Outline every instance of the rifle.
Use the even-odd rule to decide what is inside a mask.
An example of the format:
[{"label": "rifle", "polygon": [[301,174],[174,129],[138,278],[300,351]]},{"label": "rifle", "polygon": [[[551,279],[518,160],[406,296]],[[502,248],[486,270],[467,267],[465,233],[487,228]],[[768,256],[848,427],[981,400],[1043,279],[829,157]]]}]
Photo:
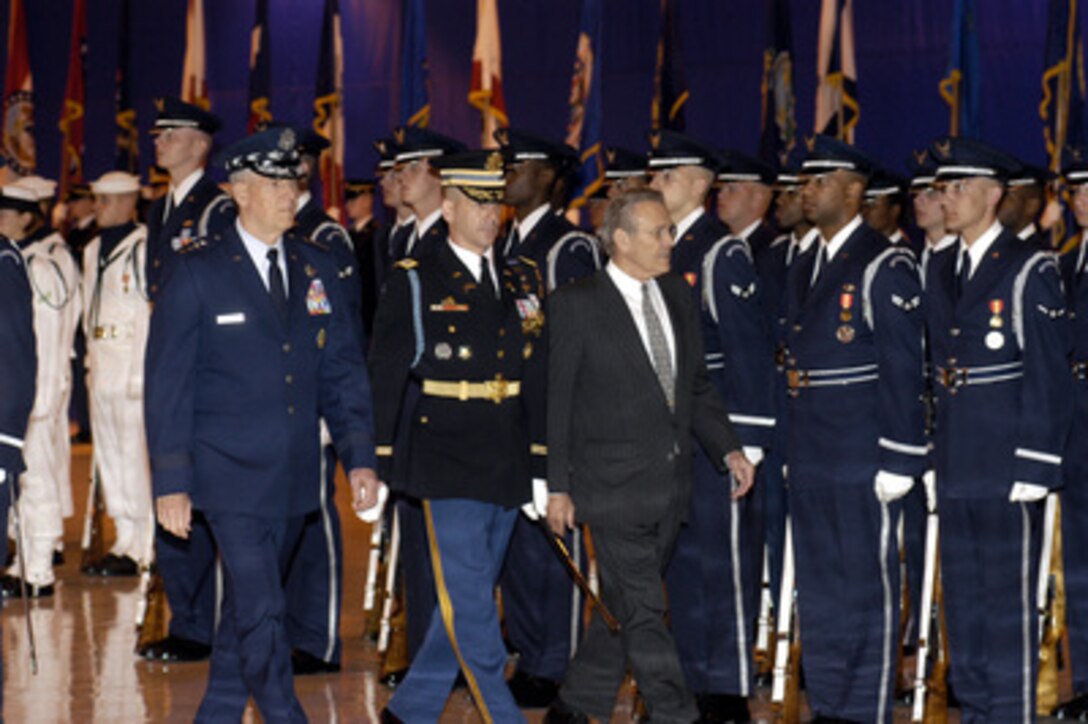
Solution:
[{"label": "rifle", "polygon": [[764,550],[761,582],[760,609],[757,621],[757,632],[754,655],[758,677],[763,678],[770,674],[774,662],[770,649],[770,634],[772,626],[773,605],[769,572],[769,552],[765,545]]},{"label": "rifle", "polygon": [[166,611],[168,607],[162,578],[155,568],[154,562],[156,522],[154,510],[150,515],[149,532],[143,558],[140,565],[140,583],[135,622],[137,638],[135,651],[139,652],[148,645],[166,638]]},{"label": "rifle", "polygon": [[101,486],[99,472],[92,452],[90,481],[85,508],[84,524],[81,541],[81,569],[84,573],[91,574],[95,573],[95,567],[105,554],[104,546],[102,521],[103,507],[100,490]]},{"label": "rifle", "polygon": [[791,633],[791,623],[795,623],[796,611],[794,558],[791,519],[787,516],[785,527],[783,565],[776,631],[776,641],[773,672],[771,701],[775,720],[791,724],[795,724],[800,721],[800,690],[799,677],[801,645],[798,627],[793,625]]},{"label": "rifle", "polygon": [[[1060,501],[1052,494],[1048,496],[1044,524],[1049,526],[1049,531],[1044,531],[1044,555],[1047,538],[1050,538],[1051,556],[1040,558],[1039,583],[1041,589],[1045,579],[1046,587],[1044,614],[1040,622],[1040,633],[1041,641],[1037,687],[1036,713],[1040,716],[1049,716],[1059,702],[1059,675],[1061,648],[1065,630],[1065,596],[1062,560],[1061,511]],[[1055,498],[1052,509],[1051,498]]]},{"label": "rifle", "polygon": [[25,561],[25,542],[22,535],[21,519],[14,490],[16,478],[8,479],[6,471],[0,469],[0,483],[6,482],[12,523],[15,529],[16,547],[20,572],[20,584],[24,607],[25,621],[32,674],[36,676],[38,672],[37,653],[34,632],[30,609],[31,605],[27,580],[27,571]]},{"label": "rifle", "polygon": [[394,508],[392,521],[388,555],[387,557],[385,583],[383,594],[382,614],[380,619],[377,649],[379,653],[385,653],[388,648],[391,629],[391,622],[395,592],[396,573],[398,565],[400,542],[400,523],[398,511]]},{"label": "rifle", "polygon": [[930,638],[935,589],[939,584],[939,565],[938,556],[939,522],[935,506],[928,510],[926,528],[923,581],[920,604],[918,608],[918,623],[919,627],[913,702],[911,722],[918,724],[927,721],[926,714],[927,682],[926,678],[930,655],[931,642]]}]

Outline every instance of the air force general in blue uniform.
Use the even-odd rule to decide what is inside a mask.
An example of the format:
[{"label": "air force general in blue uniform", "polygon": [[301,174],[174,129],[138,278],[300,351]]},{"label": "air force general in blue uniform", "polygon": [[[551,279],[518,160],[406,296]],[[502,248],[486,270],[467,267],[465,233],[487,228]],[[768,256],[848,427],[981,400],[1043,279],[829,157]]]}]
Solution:
[{"label": "air force general in blue uniform", "polygon": [[188,531],[189,503],[209,520],[225,572],[223,611],[214,644],[208,685],[197,721],[240,720],[250,695],[266,721],[305,721],[293,688],[282,576],[306,515],[317,509],[320,486],[319,418],[325,418],[361,508],[373,503],[377,493],[368,378],[337,279],[337,268],[328,251],[290,234],[297,195],[298,155],[291,129],[275,129],[247,138],[224,152],[240,219],[210,242],[182,255],[172,279],[155,303],[147,356],[147,424],[157,510],[162,525],[181,537]]}]

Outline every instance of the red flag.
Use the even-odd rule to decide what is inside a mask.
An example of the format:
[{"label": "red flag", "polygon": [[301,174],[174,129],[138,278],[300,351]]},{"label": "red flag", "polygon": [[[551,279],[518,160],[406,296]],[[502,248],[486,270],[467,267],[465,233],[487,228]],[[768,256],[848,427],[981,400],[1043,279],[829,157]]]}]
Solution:
[{"label": "red flag", "polygon": [[33,134],[33,87],[28,48],[25,13],[22,0],[11,0],[10,5],[8,52],[3,102],[4,121],[3,130],[3,152],[12,171],[19,175],[30,175],[36,168],[36,152]]},{"label": "red flag", "polygon": [[86,0],[74,0],[73,23],[67,82],[59,126],[62,134],[61,163],[59,178],[59,193],[62,200],[70,185],[83,182],[85,90],[84,59],[86,51]]},{"label": "red flag", "polygon": [[477,29],[474,47],[471,83],[468,97],[470,104],[481,111],[483,124],[482,145],[485,149],[498,146],[492,135],[497,128],[509,125],[503,93],[501,74],[501,47],[497,0],[477,0]]},{"label": "red flag", "polygon": [[203,0],[189,0],[186,22],[186,48],[184,57],[182,87],[180,96],[183,101],[194,104],[206,109],[210,108],[206,79],[204,7]]}]

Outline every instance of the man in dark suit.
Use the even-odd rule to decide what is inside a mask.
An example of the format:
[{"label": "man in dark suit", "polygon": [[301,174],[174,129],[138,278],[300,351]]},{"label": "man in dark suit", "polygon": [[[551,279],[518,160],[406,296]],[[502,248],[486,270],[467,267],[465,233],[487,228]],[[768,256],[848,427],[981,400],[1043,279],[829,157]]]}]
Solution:
[{"label": "man in dark suit", "polygon": [[[12,487],[25,468],[22,454],[28,421],[35,398],[37,369],[36,342],[33,324],[32,293],[23,257],[15,245],[0,235],[0,340],[0,377],[4,382],[4,394],[0,396],[0,532],[6,541],[9,507],[13,497]],[[2,689],[3,669],[0,660],[0,689]],[[0,711],[2,711],[2,692],[0,692]]]},{"label": "man in dark suit", "polygon": [[147,355],[146,416],[158,520],[169,532],[183,540],[191,530],[193,511],[202,511],[214,535],[225,573],[222,613],[216,633],[208,684],[196,721],[240,721],[250,695],[266,721],[306,721],[292,684],[283,577],[306,515],[318,509],[320,485],[319,419],[326,420],[351,485],[356,509],[372,508],[378,496],[368,381],[361,350],[351,328],[334,258],[325,248],[288,232],[294,223],[299,161],[292,129],[273,129],[248,137],[223,153],[239,215],[236,223],[206,243],[196,242],[180,259],[174,276],[155,302]]},{"label": "man in dark suit", "polygon": [[[205,171],[214,136],[221,124],[218,117],[201,108],[172,97],[157,100],[158,113],[153,130],[157,164],[169,173],[170,184],[166,194],[151,204],[147,213],[146,279],[148,295],[153,302],[168,282],[182,250],[225,225],[235,212],[229,198]],[[181,540],[156,526],[156,566],[162,578],[171,616],[167,638],[146,644],[139,652],[145,658],[170,662],[203,660],[210,654],[215,622],[216,582],[214,544],[210,530],[201,515],[195,515],[189,538]]]},{"label": "man in dark suit", "polygon": [[660,192],[644,190],[614,198],[606,214],[602,237],[612,262],[594,277],[564,287],[549,299],[550,340],[548,406],[549,484],[548,523],[559,534],[581,522],[591,526],[600,570],[602,598],[622,627],[614,634],[596,617],[568,670],[558,699],[546,716],[547,722],[584,721],[587,714],[608,721],[625,671],[630,664],[653,721],[691,722],[700,715],[685,681],[674,642],[665,621],[666,608],[662,577],[678,530],[688,510],[691,487],[693,442],[696,438],[719,468],[731,472],[736,499],[751,488],[754,473],[706,371],[697,306],[683,278],[669,273],[672,227]]}]

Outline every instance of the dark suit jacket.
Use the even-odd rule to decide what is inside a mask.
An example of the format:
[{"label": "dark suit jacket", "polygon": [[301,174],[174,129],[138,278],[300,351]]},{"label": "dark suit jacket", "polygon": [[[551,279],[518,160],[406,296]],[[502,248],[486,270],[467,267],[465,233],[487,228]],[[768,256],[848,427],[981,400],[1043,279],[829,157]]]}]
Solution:
[{"label": "dark suit jacket", "polygon": [[334,259],[327,250],[290,232],[284,238],[287,260],[288,324],[281,323],[259,272],[249,256],[234,225],[223,232],[179,255],[175,274],[154,304],[146,360],[145,418],[155,497],[185,491],[199,510],[282,518],[317,510],[320,474],[319,417],[326,419],[345,469],[375,466],[370,390],[360,347],[353,335]]},{"label": "dark suit jacket", "polygon": [[712,460],[721,465],[726,453],[741,448],[721,400],[709,380],[705,365],[698,313],[690,287],[680,275],[669,274],[657,280],[669,311],[677,351],[675,409],[670,411],[630,311],[606,270],[566,286],[549,297],[548,480],[550,491],[571,493],[579,520],[591,524],[620,525],[655,522],[689,501],[693,460],[693,432]]}]

